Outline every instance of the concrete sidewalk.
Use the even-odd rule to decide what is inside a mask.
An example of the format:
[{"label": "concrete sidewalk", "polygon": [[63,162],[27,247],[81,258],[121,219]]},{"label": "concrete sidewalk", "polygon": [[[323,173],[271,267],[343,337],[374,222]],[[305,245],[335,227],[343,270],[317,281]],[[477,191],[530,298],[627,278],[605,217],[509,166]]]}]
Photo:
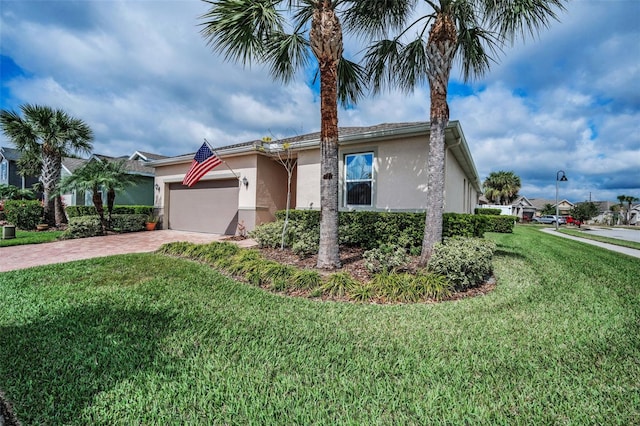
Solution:
[{"label": "concrete sidewalk", "polygon": [[573,236],[561,233],[556,231],[552,228],[544,228],[540,231],[556,236],[573,240],[600,247],[609,250],[628,255],[633,257],[640,258],[640,250],[629,248],[587,239]]},{"label": "concrete sidewalk", "polygon": [[[223,240],[229,236],[221,235],[169,230],[159,230],[150,232],[139,232],[69,240],[38,244],[4,247],[0,247],[0,272],[29,268],[30,267],[120,254],[152,252],[159,248],[164,243],[180,241],[186,241],[196,243],[206,243]],[[233,242],[243,247],[250,247],[256,244],[254,240],[247,239]]]}]

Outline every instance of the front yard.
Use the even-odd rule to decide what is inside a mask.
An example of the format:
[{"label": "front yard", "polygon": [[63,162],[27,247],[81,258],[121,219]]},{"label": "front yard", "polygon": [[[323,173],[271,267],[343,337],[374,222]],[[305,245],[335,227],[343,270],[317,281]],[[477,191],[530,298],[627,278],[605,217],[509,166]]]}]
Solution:
[{"label": "front yard", "polygon": [[514,234],[488,234],[499,245],[494,262],[497,288],[488,295],[451,302],[402,305],[378,305],[326,302],[281,296],[228,279],[205,265],[155,254],[125,255],[0,274],[0,386],[23,424],[555,424],[640,424],[640,263],[633,258],[545,234],[532,227],[517,227]]}]

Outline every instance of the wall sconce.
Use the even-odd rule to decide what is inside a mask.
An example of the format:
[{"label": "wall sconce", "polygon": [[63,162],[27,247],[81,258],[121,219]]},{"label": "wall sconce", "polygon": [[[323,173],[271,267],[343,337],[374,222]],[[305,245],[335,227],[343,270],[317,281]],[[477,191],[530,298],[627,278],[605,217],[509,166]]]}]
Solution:
[{"label": "wall sconce", "polygon": [[244,178],[243,176],[242,182],[246,189],[247,187],[248,189],[249,182],[246,176]]},{"label": "wall sconce", "polygon": [[159,183],[158,185],[156,182],[155,186],[154,186],[156,191],[159,191],[160,189]]}]

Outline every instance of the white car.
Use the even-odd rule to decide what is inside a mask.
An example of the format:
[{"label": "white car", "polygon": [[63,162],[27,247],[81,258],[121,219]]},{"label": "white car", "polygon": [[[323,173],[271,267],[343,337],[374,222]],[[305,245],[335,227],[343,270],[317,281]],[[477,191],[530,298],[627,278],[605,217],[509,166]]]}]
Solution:
[{"label": "white car", "polygon": [[566,219],[562,217],[561,216],[557,218],[555,215],[544,215],[539,217],[535,217],[531,220],[534,222],[546,224],[553,224],[558,223],[558,225],[566,224]]}]

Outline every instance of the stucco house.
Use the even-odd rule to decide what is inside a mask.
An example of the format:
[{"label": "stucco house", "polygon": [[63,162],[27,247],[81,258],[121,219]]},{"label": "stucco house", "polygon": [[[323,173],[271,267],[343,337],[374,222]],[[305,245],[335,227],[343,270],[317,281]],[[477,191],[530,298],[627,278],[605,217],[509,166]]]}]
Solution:
[{"label": "stucco house", "polygon": [[[114,157],[96,154],[92,155],[89,159],[63,158],[62,165],[62,177],[68,176],[74,173],[80,167],[90,161],[106,161],[111,162],[120,161],[124,161],[124,167],[127,173],[137,176],[137,182],[128,186],[122,190],[117,192],[116,199],[116,204],[121,205],[154,205],[154,169],[147,164],[151,161],[158,160],[167,157],[160,155],[137,151],[129,157]],[[74,191],[68,194],[63,194],[63,200],[66,205],[92,205],[92,194],[87,192],[78,191]],[[103,194],[103,200],[106,204],[106,191]]]},{"label": "stucco house", "polygon": [[[267,153],[273,146],[263,152],[261,140],[220,147],[215,152],[225,162],[209,172],[192,187],[183,186],[182,181],[192,162],[194,153],[152,161],[150,165],[155,167],[155,207],[162,219],[164,228],[209,233],[235,234],[239,223],[243,224],[248,231],[263,223],[274,220],[275,211],[286,208],[287,174],[284,167]],[[429,122],[423,122],[381,124],[368,127],[340,127],[339,150],[340,209],[400,212],[420,212],[425,210],[427,183],[427,162],[429,147]],[[459,122],[453,120],[446,129],[446,141],[445,212],[472,213],[481,190],[477,171]],[[292,179],[292,209],[320,209],[320,133],[311,133],[274,142],[274,144],[287,144],[297,160]]]},{"label": "stucco house", "polygon": [[537,209],[527,197],[523,196],[519,196],[514,202],[508,205],[497,205],[489,204],[484,197],[481,197],[478,208],[492,208],[501,210],[501,215],[510,215],[517,216],[521,222],[529,222],[536,214]]}]

